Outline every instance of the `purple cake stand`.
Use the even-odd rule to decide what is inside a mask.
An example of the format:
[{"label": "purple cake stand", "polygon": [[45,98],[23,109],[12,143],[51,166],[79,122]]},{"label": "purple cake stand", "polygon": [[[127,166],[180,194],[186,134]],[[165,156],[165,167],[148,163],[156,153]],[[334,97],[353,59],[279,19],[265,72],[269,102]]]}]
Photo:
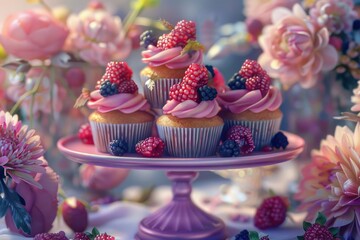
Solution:
[{"label": "purple cake stand", "polygon": [[198,175],[198,171],[245,168],[256,167],[275,164],[287,161],[296,158],[303,150],[304,144],[304,140],[298,136],[290,133],[285,133],[290,143],[286,150],[281,150],[264,153],[252,153],[251,155],[229,158],[224,158],[215,156],[204,158],[175,158],[166,156],[159,158],[145,158],[135,154],[130,154],[120,157],[98,152],[93,145],[85,145],[75,136],[66,137],[59,140],[58,145],[59,150],[69,159],[76,162],[110,167],[136,169],[159,170],[163,170],[167,172],[167,176],[173,185],[173,199],[169,204],[142,220],[139,225],[138,232],[134,238],[137,240],[223,240],[227,238],[224,222],[220,218],[210,215],[196,206],[191,199],[191,183]]}]

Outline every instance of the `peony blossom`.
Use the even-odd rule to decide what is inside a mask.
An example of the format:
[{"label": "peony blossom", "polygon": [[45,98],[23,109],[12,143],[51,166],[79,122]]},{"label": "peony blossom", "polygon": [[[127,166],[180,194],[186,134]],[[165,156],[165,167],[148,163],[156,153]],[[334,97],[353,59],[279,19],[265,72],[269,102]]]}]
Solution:
[{"label": "peony blossom", "polygon": [[351,111],[356,112],[360,112],[360,81],[358,81],[358,87],[353,90],[353,96],[351,98],[351,102],[354,103],[354,104],[351,109]]},{"label": "peony blossom", "polygon": [[0,41],[7,53],[19,58],[27,60],[39,59],[42,60],[50,58],[61,50],[68,34],[67,28],[60,22],[54,18],[48,13],[44,11],[27,10],[22,12],[9,15],[4,22],[0,37]]},{"label": "peony blossom", "polygon": [[70,30],[70,34],[67,40],[66,48],[75,54],[78,54],[80,58],[92,64],[101,65],[105,66],[110,61],[115,59],[120,60],[125,58],[131,53],[131,39],[126,38],[122,23],[120,18],[112,15],[104,9],[102,5],[91,3],[88,7],[77,15],[71,15],[68,19],[67,24]]},{"label": "peony blossom", "polygon": [[308,88],[314,85],[319,77],[322,71],[328,71],[334,68],[338,59],[338,55],[334,47],[329,44],[329,31],[325,28],[318,28],[310,20],[300,5],[296,4],[291,11],[285,8],[278,8],[273,11],[272,19],[273,25],[268,26],[264,29],[263,33],[259,38],[259,43],[263,51],[259,58],[259,62],[268,72],[271,77],[279,79],[284,85],[288,87],[298,82],[304,87]]},{"label": "peony blossom", "polygon": [[343,31],[350,33],[352,29],[353,21],[357,18],[357,14],[354,9],[354,5],[353,0],[320,0],[316,2],[314,7],[310,9],[310,16],[315,22],[321,26],[325,26],[329,31],[331,33],[339,34]]},{"label": "peony blossom", "polygon": [[83,186],[91,189],[100,191],[104,191],[112,189],[116,187],[125,180],[128,175],[129,171],[128,169],[120,169],[104,167],[84,164],[80,168],[80,173],[81,181]]},{"label": "peony blossom", "polygon": [[[39,88],[37,92],[34,96],[34,100],[33,109],[31,109],[32,100],[32,96],[27,97],[21,104],[21,108],[25,115],[29,116],[31,112],[36,113],[42,112],[47,114],[51,114],[51,104],[53,104],[54,113],[59,113],[63,107],[63,101],[66,96],[66,91],[56,82],[52,87],[50,77],[47,73],[46,75],[41,68],[33,68],[27,73],[25,83],[19,82],[15,82],[6,89],[7,97],[11,100],[15,102],[19,100],[22,95],[33,88],[38,80],[43,75]],[[51,94],[54,97],[51,100]]]},{"label": "peony blossom", "polygon": [[312,153],[312,162],[302,170],[303,178],[300,183],[299,192],[295,198],[302,201],[301,208],[308,210],[307,220],[312,220],[317,212],[322,212],[328,217],[330,226],[340,227],[341,232],[345,239],[349,237],[356,239],[360,239],[360,191],[360,123],[358,123],[353,133],[348,127],[337,127],[334,136],[328,136],[327,139],[321,142],[320,149]]},{"label": "peony blossom", "polygon": [[[36,174],[34,180],[44,188],[40,189],[36,188],[24,182],[21,182],[12,186],[17,193],[22,196],[26,203],[25,208],[30,215],[32,220],[31,223],[31,232],[30,236],[34,236],[39,233],[48,232],[52,227],[53,222],[56,216],[57,212],[58,203],[57,196],[59,181],[59,177],[51,168],[47,166],[47,162],[43,160],[46,167],[46,172]],[[5,221],[8,228],[13,232],[19,233],[25,235],[22,231],[17,229],[12,219],[10,212],[8,212],[5,217]]]},{"label": "peony blossom", "polygon": [[13,116],[9,112],[0,111],[0,166],[4,169],[5,173],[11,177],[15,183],[19,183],[24,181],[41,189],[41,185],[33,178],[36,173],[44,173],[45,170],[40,159],[43,155],[43,148],[40,141],[40,137],[35,134],[35,130],[29,130],[27,125],[23,126],[17,115]]}]

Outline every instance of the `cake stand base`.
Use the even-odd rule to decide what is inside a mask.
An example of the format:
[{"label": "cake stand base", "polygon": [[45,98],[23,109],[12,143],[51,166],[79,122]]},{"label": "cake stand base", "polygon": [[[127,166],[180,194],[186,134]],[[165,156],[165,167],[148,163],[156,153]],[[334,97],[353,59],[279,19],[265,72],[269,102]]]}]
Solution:
[{"label": "cake stand base", "polygon": [[192,192],[191,182],[198,176],[198,172],[167,172],[168,178],[172,181],[173,185],[172,189],[173,193],[173,199],[169,204],[142,220],[139,226],[138,232],[135,237],[136,240],[191,240],[222,240],[226,239],[226,235],[224,222],[220,219],[205,212],[196,206],[191,199],[191,190]]}]

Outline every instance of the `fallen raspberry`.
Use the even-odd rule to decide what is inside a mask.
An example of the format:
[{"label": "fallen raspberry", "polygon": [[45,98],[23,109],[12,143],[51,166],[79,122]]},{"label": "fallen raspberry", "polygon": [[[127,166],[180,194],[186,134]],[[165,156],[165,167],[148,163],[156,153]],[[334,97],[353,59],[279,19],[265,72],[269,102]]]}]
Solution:
[{"label": "fallen raspberry", "polygon": [[90,125],[89,123],[82,124],[78,132],[78,136],[83,143],[88,144],[94,144],[93,137]]},{"label": "fallen raspberry", "polygon": [[157,137],[150,137],[137,143],[135,147],[137,153],[138,153],[143,156],[148,157],[158,157],[162,155],[164,151],[165,145],[164,141],[161,138]]},{"label": "fallen raspberry", "polygon": [[262,230],[273,228],[279,226],[284,222],[286,218],[287,208],[288,208],[287,204],[282,197],[278,196],[274,196],[268,198],[264,200],[258,208],[255,215],[254,221],[254,225],[258,228]]}]

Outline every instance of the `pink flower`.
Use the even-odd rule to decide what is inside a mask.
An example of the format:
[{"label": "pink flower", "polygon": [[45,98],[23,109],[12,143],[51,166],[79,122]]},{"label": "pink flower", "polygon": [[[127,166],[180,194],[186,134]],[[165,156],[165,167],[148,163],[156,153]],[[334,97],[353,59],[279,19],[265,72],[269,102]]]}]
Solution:
[{"label": "pink flower", "polygon": [[49,58],[61,50],[68,34],[68,32],[65,26],[46,12],[42,11],[27,10],[25,11],[9,15],[6,19],[4,23],[0,37],[0,41],[7,53],[14,55],[16,57],[28,60],[39,59],[43,60]]},{"label": "pink flower", "polygon": [[358,87],[353,90],[353,96],[351,98],[351,102],[355,104],[351,107],[351,111],[356,112],[360,112],[360,81],[358,81]]},{"label": "pink flower", "polygon": [[24,181],[41,189],[41,185],[33,178],[36,173],[43,173],[45,170],[40,159],[43,155],[43,148],[40,141],[40,137],[35,134],[35,130],[29,130],[27,125],[23,126],[17,115],[13,116],[9,112],[0,111],[0,166],[5,170],[5,174],[10,176],[14,182],[19,183]]},{"label": "pink flower", "polygon": [[121,60],[127,57],[130,53],[132,48],[130,39],[126,38],[123,28],[121,20],[119,17],[113,16],[103,8],[102,4],[90,4],[87,9],[84,10],[77,15],[71,15],[68,19],[67,23],[70,30],[70,34],[67,41],[66,48],[75,54],[78,54],[80,58],[92,64],[101,65],[105,65],[112,60]]},{"label": "pink flower", "polygon": [[357,18],[357,14],[354,9],[354,5],[353,0],[320,0],[316,2],[314,7],[310,9],[310,16],[315,22],[321,26],[327,27],[328,31],[331,33],[339,34],[343,31],[350,33],[352,27],[353,21]]},{"label": "pink flower", "polygon": [[[39,184],[43,186],[42,190],[28,184],[24,182],[21,182],[12,186],[17,193],[24,199],[26,204],[25,208],[31,217],[31,235],[32,237],[39,233],[47,232],[52,228],[52,224],[55,218],[57,213],[57,209],[58,205],[57,196],[59,181],[59,177],[51,168],[47,166],[47,162],[43,159],[46,168],[46,172],[36,174],[34,180]],[[12,219],[10,212],[8,212],[5,217],[6,225],[11,231],[25,235],[22,231],[17,229]]]},{"label": "pink flower", "polygon": [[[56,81],[52,87],[51,82],[49,74],[43,72],[42,68],[33,68],[27,73],[25,83],[21,82],[16,82],[8,87],[6,91],[9,99],[15,102],[26,92],[32,89],[41,76],[43,75],[39,88],[37,92],[34,96],[34,103],[32,111],[36,114],[42,112],[47,114],[51,114],[51,104],[53,104],[53,109],[55,113],[59,113],[63,107],[63,102],[66,96],[66,90],[59,85]],[[22,102],[21,107],[22,110],[26,116],[29,116],[31,112],[31,108],[32,96],[29,96]],[[51,99],[51,90],[52,92],[53,99]]]},{"label": "pink flower", "polygon": [[273,25],[266,27],[258,40],[263,51],[259,58],[259,62],[268,72],[271,77],[277,78],[287,87],[299,82],[303,87],[308,88],[314,85],[319,77],[322,71],[328,71],[334,68],[338,59],[338,55],[334,47],[329,44],[329,31],[325,28],[317,28],[310,20],[300,5],[296,4],[293,8],[292,12],[285,8],[278,8],[273,11]]},{"label": "pink flower", "polygon": [[360,213],[359,209],[360,203],[360,129],[360,123],[358,123],[353,133],[348,127],[337,127],[334,136],[328,136],[327,139],[321,142],[320,150],[314,151],[312,155],[312,162],[302,170],[303,178],[300,183],[299,192],[295,198],[302,201],[301,208],[308,210],[307,220],[312,220],[317,212],[322,212],[328,217],[330,226],[340,227],[342,235],[346,239],[351,236],[355,239],[360,239]]},{"label": "pink flower", "polygon": [[104,191],[109,190],[116,187],[125,180],[128,175],[129,171],[128,169],[120,169],[104,167],[84,164],[80,168],[80,174],[82,185],[91,189],[100,191]]}]

